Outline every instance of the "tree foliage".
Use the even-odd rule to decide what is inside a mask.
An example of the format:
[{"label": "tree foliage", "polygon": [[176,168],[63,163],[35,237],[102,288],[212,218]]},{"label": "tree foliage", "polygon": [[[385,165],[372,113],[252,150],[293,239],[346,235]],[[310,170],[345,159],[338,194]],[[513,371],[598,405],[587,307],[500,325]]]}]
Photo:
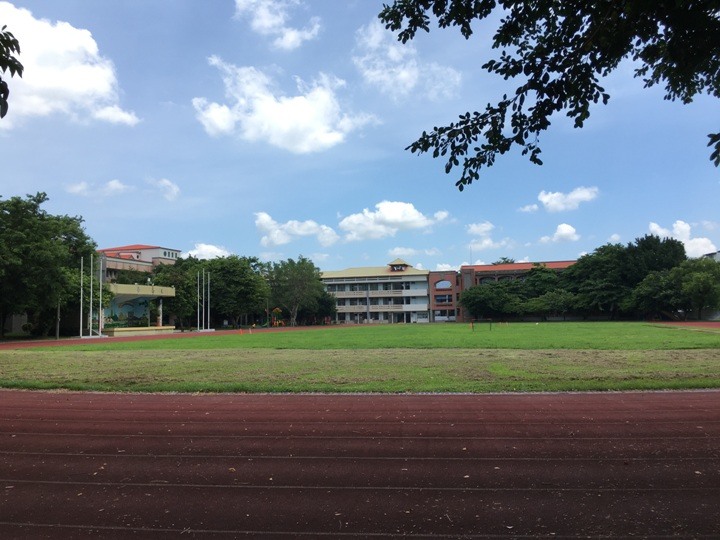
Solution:
[{"label": "tree foliage", "polygon": [[702,318],[703,309],[712,309],[720,307],[720,263],[708,258],[687,260],[672,271],[676,281],[680,283],[680,292],[687,300],[699,319]]},{"label": "tree foliage", "polygon": [[326,294],[320,278],[320,271],[311,260],[300,256],[297,261],[290,259],[273,264],[269,273],[273,303],[284,307],[289,313],[291,326],[296,326],[298,313],[301,308],[310,311],[317,311],[318,301]]},{"label": "tree foliage", "polygon": [[192,257],[176,259],[175,264],[159,265],[154,268],[154,283],[163,286],[172,286],[175,290],[175,296],[164,299],[163,306],[164,313],[175,318],[177,324],[181,330],[192,326],[196,319],[198,302],[197,293],[197,273],[202,269],[202,262]]},{"label": "tree foliage", "polygon": [[74,300],[78,289],[77,277],[82,256],[88,258],[95,248],[95,244],[86,234],[82,226],[82,218],[63,215],[51,215],[41,208],[48,199],[44,192],[24,198],[14,197],[0,202],[0,302],[0,329],[4,328],[7,318],[12,315],[28,312],[40,320],[49,320],[42,314]]},{"label": "tree foliage", "polygon": [[234,327],[239,327],[242,318],[246,319],[250,316],[264,311],[269,292],[267,283],[264,277],[258,270],[260,266],[259,259],[252,257],[239,257],[235,255],[209,260],[206,267],[211,276],[211,288],[213,307],[215,312],[231,319]]},{"label": "tree foliage", "polygon": [[[497,157],[516,147],[534,163],[541,165],[539,135],[549,128],[553,114],[564,113],[574,120],[575,127],[581,128],[589,117],[592,104],[609,102],[610,97],[599,81],[616,69],[622,60],[631,59],[635,65],[635,76],[643,79],[646,87],[664,85],[666,99],[690,103],[698,93],[720,98],[720,1],[637,0],[630,2],[606,0],[396,0],[390,5],[385,5],[379,17],[388,29],[399,32],[398,39],[403,43],[413,39],[419,29],[429,33],[432,15],[440,28],[456,26],[467,40],[474,34],[473,25],[487,19],[499,18],[499,25],[492,39],[492,47],[499,51],[499,57],[485,61],[481,67],[489,72],[518,82],[514,93],[504,95],[497,103],[488,103],[482,112],[465,112],[454,122],[424,133],[407,148],[417,154],[432,152],[433,156],[447,159],[445,171],[462,166],[462,173],[456,184],[460,190],[478,178],[481,168],[492,166]],[[720,166],[720,133],[710,134],[711,161]]]},{"label": "tree foliage", "polygon": [[540,264],[534,267],[520,279],[485,283],[465,290],[461,296],[461,304],[475,318],[502,318],[514,316],[564,317],[569,313],[582,317],[631,318],[685,317],[690,310],[700,318],[704,309],[720,307],[720,264],[709,258],[687,260],[682,242],[677,240],[648,235],[627,244],[606,244],[581,258],[560,274]]},{"label": "tree foliage", "polygon": [[2,26],[0,30],[0,118],[2,118],[8,113],[8,106],[9,88],[7,82],[3,80],[1,75],[9,72],[11,77],[17,75],[22,77],[23,71],[23,66],[14,55],[20,54],[20,46],[18,41],[11,32],[8,31],[6,26]]}]

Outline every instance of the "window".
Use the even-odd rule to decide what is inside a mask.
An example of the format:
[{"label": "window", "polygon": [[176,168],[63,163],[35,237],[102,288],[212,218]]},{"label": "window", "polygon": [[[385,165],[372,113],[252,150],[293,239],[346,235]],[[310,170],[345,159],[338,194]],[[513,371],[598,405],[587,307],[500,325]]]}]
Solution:
[{"label": "window", "polygon": [[436,305],[437,304],[441,304],[452,303],[453,299],[453,295],[451,294],[445,294],[441,295],[435,295],[434,297]]},{"label": "window", "polygon": [[450,289],[452,288],[452,284],[450,281],[446,280],[442,280],[435,283],[435,287],[437,290]]}]

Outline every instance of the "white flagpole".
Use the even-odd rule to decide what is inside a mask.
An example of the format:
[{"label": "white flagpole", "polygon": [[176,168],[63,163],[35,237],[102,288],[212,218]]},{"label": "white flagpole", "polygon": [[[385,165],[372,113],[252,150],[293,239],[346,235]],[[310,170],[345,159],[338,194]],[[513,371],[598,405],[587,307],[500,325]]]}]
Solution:
[{"label": "white flagpole", "polygon": [[83,273],[84,257],[81,257],[80,274],[80,325],[79,330],[81,339],[83,336],[83,328],[82,330],[83,322],[83,277],[84,279]]},{"label": "white flagpole", "polygon": [[93,259],[93,254],[91,254],[90,261],[90,286],[89,309],[89,315],[88,313],[89,321],[89,336],[92,336],[92,314],[93,308],[92,310],[93,296],[93,278],[94,274],[93,265],[94,260]]},{"label": "white flagpole", "polygon": [[103,268],[102,270],[103,262],[103,256],[101,256],[99,266],[99,284],[98,315],[98,335],[102,335],[103,312],[102,311],[102,299],[103,277]]}]

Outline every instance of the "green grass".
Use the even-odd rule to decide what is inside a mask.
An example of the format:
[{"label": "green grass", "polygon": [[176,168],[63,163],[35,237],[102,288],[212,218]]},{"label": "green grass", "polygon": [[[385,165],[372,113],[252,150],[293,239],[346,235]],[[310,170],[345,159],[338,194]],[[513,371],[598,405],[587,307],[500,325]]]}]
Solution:
[{"label": "green grass", "polygon": [[292,332],[233,335],[205,335],[187,338],[126,342],[95,340],[82,345],[0,351],[0,386],[18,388],[161,392],[466,392],[555,391],[705,388],[720,388],[720,332],[628,323],[501,324],[476,326],[473,332],[468,325],[404,325],[297,330]]},{"label": "green grass", "polygon": [[457,324],[357,326],[318,328],[277,333],[260,332],[226,335],[205,334],[188,339],[176,339],[130,342],[118,342],[107,340],[69,347],[68,350],[203,350],[226,349],[300,349],[311,350],[348,349],[357,350],[380,349],[434,349],[438,348],[467,349],[481,348],[518,349],[668,350],[675,349],[720,348],[720,332],[695,330],[673,326],[638,323],[540,323],[480,324],[476,323],[473,330],[469,324]]}]

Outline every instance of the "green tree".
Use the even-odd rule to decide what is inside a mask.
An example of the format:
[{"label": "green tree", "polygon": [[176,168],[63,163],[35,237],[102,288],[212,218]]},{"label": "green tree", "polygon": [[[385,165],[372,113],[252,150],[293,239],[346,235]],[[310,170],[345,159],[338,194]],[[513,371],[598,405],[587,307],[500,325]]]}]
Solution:
[{"label": "green tree", "polygon": [[180,258],[172,265],[157,265],[154,270],[154,283],[163,286],[172,286],[175,290],[175,297],[164,299],[163,306],[164,314],[174,317],[181,330],[192,326],[196,320],[197,310],[197,274],[201,269],[202,262],[192,257]]},{"label": "green tree", "polygon": [[[486,19],[500,21],[491,41],[493,50],[500,51],[499,57],[484,62],[481,68],[504,78],[518,81],[515,91],[486,106],[483,112],[466,112],[454,123],[425,132],[407,148],[416,153],[431,152],[446,159],[445,173],[462,164],[462,174],[456,184],[460,190],[477,179],[482,168],[492,166],[497,157],[516,147],[534,163],[541,165],[539,137],[550,126],[552,114],[563,113],[573,119],[576,128],[581,128],[589,117],[591,105],[601,102],[606,105],[610,97],[599,81],[616,69],[622,60],[631,59],[635,67],[635,76],[643,79],[645,86],[664,85],[667,99],[689,103],[700,93],[720,97],[720,22],[718,0],[679,1],[675,0],[639,0],[628,2],[605,0],[396,0],[390,5],[385,5],[379,17],[389,30],[399,31],[398,38],[403,44],[413,39],[418,30],[429,31],[432,15],[441,29],[456,25],[467,40],[474,34],[473,26]],[[711,161],[720,166],[720,133],[709,134],[708,146],[712,146]]]},{"label": "green tree", "polygon": [[475,319],[492,318],[500,318],[519,313],[522,305],[520,295],[521,283],[513,280],[505,280],[474,286],[461,293],[460,303]]},{"label": "green tree", "polygon": [[535,264],[529,272],[522,283],[521,288],[523,298],[533,298],[541,296],[551,291],[556,290],[559,286],[559,276],[557,272],[541,264]]},{"label": "green tree", "polygon": [[24,198],[14,197],[4,201],[0,200],[0,297],[0,333],[4,327],[7,318],[14,314],[27,313],[36,326],[35,333],[45,333],[53,320],[58,309],[74,299],[79,289],[76,276],[79,271],[81,257],[88,258],[96,246],[83,230],[81,217],[59,216],[48,214],[41,207],[48,199],[44,192]]},{"label": "green tree", "polygon": [[633,290],[629,301],[628,310],[638,310],[644,317],[659,318],[665,313],[671,314],[679,309],[682,297],[679,280],[673,278],[670,270],[662,270],[648,273],[645,277]]},{"label": "green tree", "polygon": [[271,291],[271,295],[274,304],[283,306],[289,313],[291,326],[296,326],[298,313],[301,308],[312,310],[316,309],[317,302],[325,292],[320,277],[320,271],[310,260],[300,256],[297,261],[290,259],[272,265],[269,275]]},{"label": "green tree", "polygon": [[259,260],[255,258],[240,257],[233,255],[228,257],[219,258],[208,261],[207,268],[211,276],[212,307],[216,314],[220,314],[231,319],[234,327],[239,327],[243,318],[247,324],[249,317],[264,311],[267,297],[267,283],[263,275],[255,269],[259,267]]},{"label": "green tree", "polygon": [[681,241],[670,238],[661,238],[655,235],[647,235],[641,238],[637,238],[633,243],[628,244],[626,249],[627,260],[624,266],[625,278],[630,286],[634,286],[641,282],[649,273],[654,272],[669,270],[679,265],[687,259],[684,246]]},{"label": "green tree", "polygon": [[[0,30],[0,75],[9,71],[11,77],[17,75],[22,77],[23,71],[23,66],[14,55],[20,54],[20,46],[18,41],[11,32],[7,31],[6,26],[2,26]],[[0,118],[4,118],[8,111],[8,106],[9,88],[7,82],[0,77]]]},{"label": "green tree", "polygon": [[318,324],[323,322],[326,317],[333,317],[337,310],[335,297],[324,290],[317,298],[314,304],[306,308],[301,308],[298,313],[298,319],[304,323],[302,324]]},{"label": "green tree", "polygon": [[597,312],[609,314],[613,319],[617,316],[623,302],[631,293],[632,287],[627,284],[623,276],[623,272],[626,250],[621,244],[607,244],[598,248],[592,253],[581,257],[577,262],[562,273],[563,288],[574,294],[576,298],[576,307],[587,315]]},{"label": "green tree", "polygon": [[690,304],[698,319],[702,318],[703,309],[714,309],[720,307],[720,264],[711,258],[701,258],[699,259],[690,259],[684,262],[679,266],[672,270],[671,274],[680,281],[680,289]]}]

